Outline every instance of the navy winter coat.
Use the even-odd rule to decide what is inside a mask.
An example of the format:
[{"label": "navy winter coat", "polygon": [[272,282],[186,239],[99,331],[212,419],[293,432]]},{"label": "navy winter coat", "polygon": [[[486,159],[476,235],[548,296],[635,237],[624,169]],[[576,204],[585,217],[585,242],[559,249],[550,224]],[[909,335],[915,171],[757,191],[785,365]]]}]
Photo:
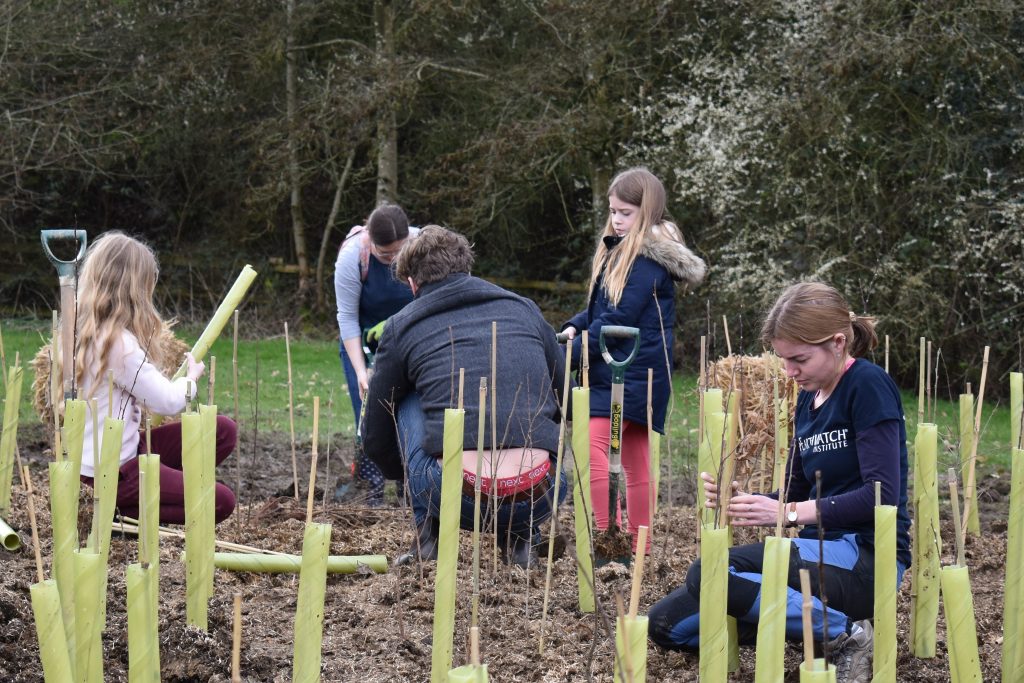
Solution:
[{"label": "navy winter coat", "polygon": [[[653,427],[663,435],[668,402],[671,392],[670,378],[675,318],[674,287],[677,280],[691,285],[701,282],[705,272],[705,263],[679,241],[652,237],[646,241],[634,262],[618,306],[613,306],[602,286],[603,276],[599,276],[591,294],[588,307],[563,325],[563,329],[572,326],[578,331],[573,343],[573,364],[577,368],[582,350],[582,330],[589,331],[590,415],[598,417],[610,417],[611,369],[602,358],[599,346],[600,329],[605,325],[631,326],[640,329],[640,345],[637,355],[625,373],[623,414],[625,419],[641,424],[647,424],[647,382],[648,368],[653,368]],[[633,341],[629,339],[606,338],[607,346],[614,359],[624,360],[632,348]],[[613,238],[605,238],[611,250],[618,242]]]}]

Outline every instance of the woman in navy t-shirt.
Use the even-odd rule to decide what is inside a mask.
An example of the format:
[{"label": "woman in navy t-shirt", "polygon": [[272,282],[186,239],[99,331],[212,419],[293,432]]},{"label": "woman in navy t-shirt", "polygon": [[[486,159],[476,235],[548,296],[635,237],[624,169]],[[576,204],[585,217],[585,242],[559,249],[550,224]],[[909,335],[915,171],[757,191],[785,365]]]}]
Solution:
[{"label": "woman in navy t-shirt", "polygon": [[[772,346],[801,390],[797,403],[785,503],[777,496],[742,493],[737,482],[727,510],[733,526],[775,526],[781,504],[788,524],[803,526],[790,554],[787,637],[797,641],[802,634],[799,568],[811,568],[812,592],[817,594],[819,546],[815,499],[820,498],[828,614],[828,638],[837,663],[837,680],[871,680],[872,631],[869,620],[873,613],[875,481],[881,483],[881,503],[897,506],[897,576],[910,565],[906,435],[900,393],[891,379],[880,367],[861,357],[877,345],[873,317],[855,315],[836,289],[821,283],[801,283],[787,288],[773,306],[762,327],[762,341]],[[657,644],[671,649],[697,649],[698,643],[700,560],[691,565],[685,584],[652,607],[649,617],[651,639]],[[756,636],[764,545],[759,543],[731,548],[727,612],[738,620],[741,642],[753,643]],[[719,489],[709,474],[702,473],[709,507],[715,507]],[[813,616],[816,637],[821,638],[824,623],[822,605],[815,597]],[[816,491],[815,472],[821,472],[821,491]]]}]

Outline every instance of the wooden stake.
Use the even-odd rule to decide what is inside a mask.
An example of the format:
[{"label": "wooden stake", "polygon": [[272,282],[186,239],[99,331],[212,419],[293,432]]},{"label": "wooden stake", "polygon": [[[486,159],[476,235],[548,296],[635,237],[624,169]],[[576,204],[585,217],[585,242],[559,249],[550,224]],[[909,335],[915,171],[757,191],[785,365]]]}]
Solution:
[{"label": "wooden stake", "polygon": [[113,418],[113,400],[114,380],[114,376],[111,370],[108,374],[108,417]]},{"label": "wooden stake", "polygon": [[45,577],[44,576],[38,531],[35,512],[34,499],[34,494],[29,471],[26,465],[23,470],[23,477],[26,484],[26,491],[34,550],[38,583],[42,583]]},{"label": "wooden stake", "polygon": [[957,484],[957,476],[955,468],[948,468],[948,481],[954,526],[955,540],[955,562],[956,566],[965,566],[965,553],[964,544],[961,537],[961,519],[959,513],[959,500]]},{"label": "wooden stake", "polygon": [[963,517],[961,521],[962,527],[959,535],[961,543],[965,545],[969,517],[972,506],[976,504],[975,498],[976,472],[975,466],[977,458],[978,444],[980,437],[982,411],[989,359],[990,347],[985,345],[983,355],[982,370],[977,403],[974,428],[974,437],[968,467],[967,479],[964,492],[965,497]]},{"label": "wooden stake", "polygon": [[487,377],[480,377],[478,405],[479,406],[478,425],[476,469],[474,484],[474,494],[473,545],[472,608],[471,613],[471,640],[472,638],[472,629],[477,627],[478,621],[480,572],[480,545],[482,480],[484,435],[486,423]]},{"label": "wooden stake", "polygon": [[802,596],[803,596],[802,607],[803,640],[805,668],[809,671],[813,671],[814,661],[814,652],[813,629],[811,611],[812,613],[812,599],[809,570],[800,568],[799,572]]},{"label": "wooden stake", "polygon": [[101,470],[101,457],[99,441],[98,404],[96,399],[89,399],[89,405],[91,410],[93,425],[93,452],[94,470],[93,501],[93,514],[92,525],[93,551],[98,553],[100,548],[99,541],[99,536],[100,499],[98,494],[99,488],[98,482],[95,479]]},{"label": "wooden stake", "polygon": [[293,382],[292,373],[292,367],[290,351],[290,342],[287,322],[285,322],[284,327],[286,350],[288,381],[289,411],[290,438],[291,440],[291,453],[293,469],[293,487],[295,500],[299,501],[299,490],[297,468],[296,443],[294,421]]},{"label": "wooden stake", "polygon": [[465,372],[465,368],[460,368],[459,373],[458,403],[458,409],[463,411],[464,407],[464,390]]},{"label": "wooden stake", "polygon": [[[61,373],[57,371],[58,345],[58,316],[57,311],[52,311],[52,323],[50,375],[49,385],[50,389],[50,398],[53,415],[54,455],[57,462],[62,462],[62,448],[60,428],[60,407],[63,402]],[[19,458],[19,477],[23,474],[22,466]],[[5,374],[3,380],[7,379]]]},{"label": "wooden stake", "polygon": [[313,422],[312,445],[312,451],[309,482],[309,488],[307,498],[307,511],[306,524],[312,523],[313,508],[318,454],[319,405],[320,396],[314,396],[313,401]]},{"label": "wooden stake", "polygon": [[480,667],[481,663],[480,658],[479,627],[475,625],[470,628],[470,664],[475,667]]},{"label": "wooden stake", "polygon": [[232,649],[232,672],[231,683],[241,683],[242,679],[240,675],[240,658],[241,636],[241,593],[235,593],[233,597],[233,626]]},{"label": "wooden stake", "polygon": [[[215,540],[215,545],[224,549],[241,552],[271,555],[288,555],[290,554],[226,541]],[[119,533],[139,535],[139,520],[123,516],[111,522],[111,528]],[[158,529],[160,537],[184,539],[184,531],[161,526]]]},{"label": "wooden stake", "polygon": [[[496,413],[497,397],[497,322],[492,320],[491,330],[492,334],[491,345],[491,371],[490,380],[491,404],[490,421],[491,429],[490,472],[492,481],[491,492],[491,501],[497,500],[497,454],[498,450],[497,433],[497,417]],[[499,554],[498,543],[498,536],[499,532],[497,511],[492,508],[493,542],[492,576],[497,576]]]},{"label": "wooden stake", "polygon": [[[648,526],[638,526],[637,546],[635,556],[628,616],[632,619],[637,616],[644,565],[648,532]],[[626,641],[625,634],[623,634],[623,640]]]},{"label": "wooden stake", "polygon": [[727,349],[727,356],[732,356],[732,352],[729,332],[727,318],[724,314],[722,317],[723,324],[723,328]]},{"label": "wooden stake", "polygon": [[210,355],[210,365],[208,385],[208,405],[215,405],[215,388],[216,366],[216,356]]},{"label": "wooden stake", "polygon": [[[655,472],[654,467],[656,462],[660,462],[655,453],[649,453],[649,477],[648,492],[650,517],[649,524],[653,525],[656,512],[656,498],[655,485],[657,472]],[[648,368],[647,379],[647,416],[648,438],[653,431],[653,368]]]},{"label": "wooden stake", "polygon": [[143,569],[148,569],[150,562],[147,545],[147,540],[146,529],[148,525],[148,517],[146,503],[148,499],[146,495],[146,472],[140,468],[138,472],[139,492],[138,491],[139,503],[139,520],[138,535],[139,539],[138,546],[139,562]]},{"label": "wooden stake", "polygon": [[589,390],[589,334],[587,330],[582,331],[582,354],[581,358],[582,376],[582,387]]},{"label": "wooden stake", "polygon": [[885,337],[885,347],[884,355],[885,371],[888,375],[889,371],[890,342],[890,340],[888,333]]},{"label": "wooden stake", "polygon": [[874,488],[875,492],[875,506],[877,507],[881,505],[881,481],[875,481],[874,484],[875,484]]}]

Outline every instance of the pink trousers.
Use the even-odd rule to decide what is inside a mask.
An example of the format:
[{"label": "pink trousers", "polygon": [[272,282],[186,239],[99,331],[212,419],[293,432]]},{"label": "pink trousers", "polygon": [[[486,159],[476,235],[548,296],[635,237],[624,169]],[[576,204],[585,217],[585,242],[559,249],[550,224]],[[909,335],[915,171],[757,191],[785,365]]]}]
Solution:
[{"label": "pink trousers", "polygon": [[[628,529],[633,537],[634,551],[636,546],[638,526],[650,526],[650,499],[652,494],[648,434],[647,426],[623,419],[621,452],[623,472],[626,482],[626,498]],[[592,505],[596,527],[601,530],[607,529],[609,520],[609,473],[608,450],[610,438],[610,419],[606,417],[591,417],[590,422],[590,464]],[[621,524],[621,507],[615,511],[617,521]],[[650,553],[651,539],[649,534],[645,552]]]}]

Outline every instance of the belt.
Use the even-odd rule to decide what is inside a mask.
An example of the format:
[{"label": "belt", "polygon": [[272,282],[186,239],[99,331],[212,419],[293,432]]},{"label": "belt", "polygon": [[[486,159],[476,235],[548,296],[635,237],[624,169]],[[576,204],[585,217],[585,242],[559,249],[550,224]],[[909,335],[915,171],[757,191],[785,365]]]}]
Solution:
[{"label": "belt", "polygon": [[[519,491],[512,495],[508,496],[498,496],[497,499],[500,504],[508,502],[515,503],[526,501],[535,501],[541,498],[547,494],[551,488],[551,484],[548,476],[547,475],[531,488]],[[475,497],[475,486],[464,480],[463,481],[463,494]],[[490,489],[481,487],[481,491],[482,497],[490,498]]]}]

